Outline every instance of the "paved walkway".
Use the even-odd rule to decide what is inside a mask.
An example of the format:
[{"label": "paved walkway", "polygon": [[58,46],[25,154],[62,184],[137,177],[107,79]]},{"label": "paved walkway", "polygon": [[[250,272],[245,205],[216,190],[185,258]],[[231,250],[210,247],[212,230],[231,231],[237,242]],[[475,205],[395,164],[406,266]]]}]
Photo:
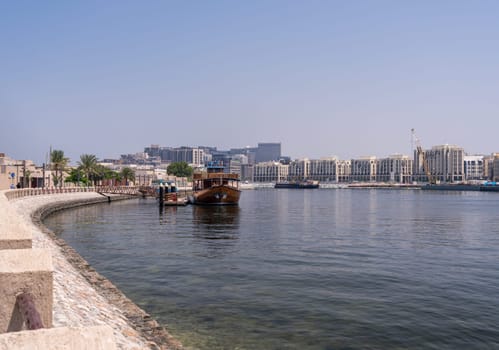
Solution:
[{"label": "paved walkway", "polygon": [[134,329],[122,311],[113,305],[93,287],[81,273],[69,263],[58,245],[38,227],[31,221],[31,215],[39,208],[57,202],[103,198],[98,193],[77,193],[35,196],[12,200],[11,204],[26,221],[33,233],[33,248],[42,248],[49,249],[52,253],[54,269],[54,298],[53,327],[70,326],[89,326],[106,324],[113,328],[118,349],[162,349],[167,347],[157,345],[145,339],[139,332]]}]

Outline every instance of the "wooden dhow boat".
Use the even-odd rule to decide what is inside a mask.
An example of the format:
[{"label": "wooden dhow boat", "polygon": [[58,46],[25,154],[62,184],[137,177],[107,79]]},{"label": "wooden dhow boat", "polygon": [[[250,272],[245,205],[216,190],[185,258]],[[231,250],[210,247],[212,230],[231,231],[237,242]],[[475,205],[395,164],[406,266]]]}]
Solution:
[{"label": "wooden dhow boat", "polygon": [[206,168],[206,171],[200,172],[195,172],[193,175],[193,192],[189,199],[190,203],[204,205],[236,205],[238,204],[241,192],[239,188],[239,175],[235,173],[225,173],[223,163],[219,161],[217,162],[209,162]]}]

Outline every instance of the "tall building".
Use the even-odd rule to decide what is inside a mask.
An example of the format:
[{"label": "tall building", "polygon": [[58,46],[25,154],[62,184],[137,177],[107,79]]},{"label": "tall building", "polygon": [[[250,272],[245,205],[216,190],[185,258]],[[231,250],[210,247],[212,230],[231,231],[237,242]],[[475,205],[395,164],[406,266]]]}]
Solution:
[{"label": "tall building", "polygon": [[160,155],[160,146],[156,144],[153,144],[149,147],[145,147],[144,149],[144,153],[147,153],[149,157],[159,157]]},{"label": "tall building", "polygon": [[230,149],[229,153],[232,155],[244,155],[246,156],[248,160],[248,164],[255,164],[256,162],[256,154],[257,148],[253,147],[246,147],[242,148],[234,148]]},{"label": "tall building", "polygon": [[493,162],[492,179],[494,181],[499,181],[499,153],[495,153],[493,158]]},{"label": "tall building", "polygon": [[[204,164],[205,154],[203,148],[196,148],[183,146],[178,148],[164,147],[160,148],[159,153],[160,157],[163,162],[186,162],[195,166],[198,166]],[[148,150],[146,147],[146,152]]]},{"label": "tall building", "polygon": [[274,161],[278,161],[281,157],[281,143],[258,143],[258,145],[256,151],[256,163],[263,162]]},{"label": "tall building", "polygon": [[461,147],[453,145],[441,145],[437,146],[433,146],[431,150],[425,150],[422,155],[415,151],[413,167],[413,181],[429,181],[428,177],[424,168],[426,166],[432,180],[439,182],[443,182],[447,183],[464,181],[465,177],[464,170],[464,149]]},{"label": "tall building", "polygon": [[459,182],[464,181],[464,148],[452,145],[438,145],[440,146],[435,146],[430,150],[425,152],[425,156],[431,175],[436,181],[445,182]]}]

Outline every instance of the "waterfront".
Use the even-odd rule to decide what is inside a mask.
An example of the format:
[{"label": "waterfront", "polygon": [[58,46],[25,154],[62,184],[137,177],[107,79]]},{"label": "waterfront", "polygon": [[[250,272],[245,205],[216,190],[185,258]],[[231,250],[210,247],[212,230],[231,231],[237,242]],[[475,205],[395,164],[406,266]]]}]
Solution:
[{"label": "waterfront", "polygon": [[499,346],[499,334],[497,330],[499,299],[495,294],[499,286],[499,231],[496,213],[499,197],[493,193],[433,193],[409,190],[321,190],[301,191],[269,189],[243,192],[239,207],[210,208],[200,207],[167,208],[160,213],[154,201],[135,200],[70,210],[48,218],[45,224],[57,232],[100,272],[112,281],[139,305],[162,322],[188,347],[204,349],[294,348],[299,349],[358,348],[481,348]]}]

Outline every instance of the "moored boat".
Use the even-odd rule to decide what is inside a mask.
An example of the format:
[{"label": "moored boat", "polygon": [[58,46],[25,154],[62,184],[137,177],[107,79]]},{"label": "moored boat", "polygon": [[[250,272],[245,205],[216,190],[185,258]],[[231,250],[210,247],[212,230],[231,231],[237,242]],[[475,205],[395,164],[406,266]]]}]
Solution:
[{"label": "moored boat", "polygon": [[193,176],[193,192],[189,199],[192,204],[209,205],[236,205],[238,204],[241,192],[239,188],[239,175],[235,173],[225,173],[223,165],[221,162],[210,162],[207,166],[206,171],[194,173]]},{"label": "moored boat", "polygon": [[282,188],[301,189],[310,189],[319,188],[319,182],[317,181],[306,180],[304,181],[297,181],[277,182],[274,187],[275,188]]}]

